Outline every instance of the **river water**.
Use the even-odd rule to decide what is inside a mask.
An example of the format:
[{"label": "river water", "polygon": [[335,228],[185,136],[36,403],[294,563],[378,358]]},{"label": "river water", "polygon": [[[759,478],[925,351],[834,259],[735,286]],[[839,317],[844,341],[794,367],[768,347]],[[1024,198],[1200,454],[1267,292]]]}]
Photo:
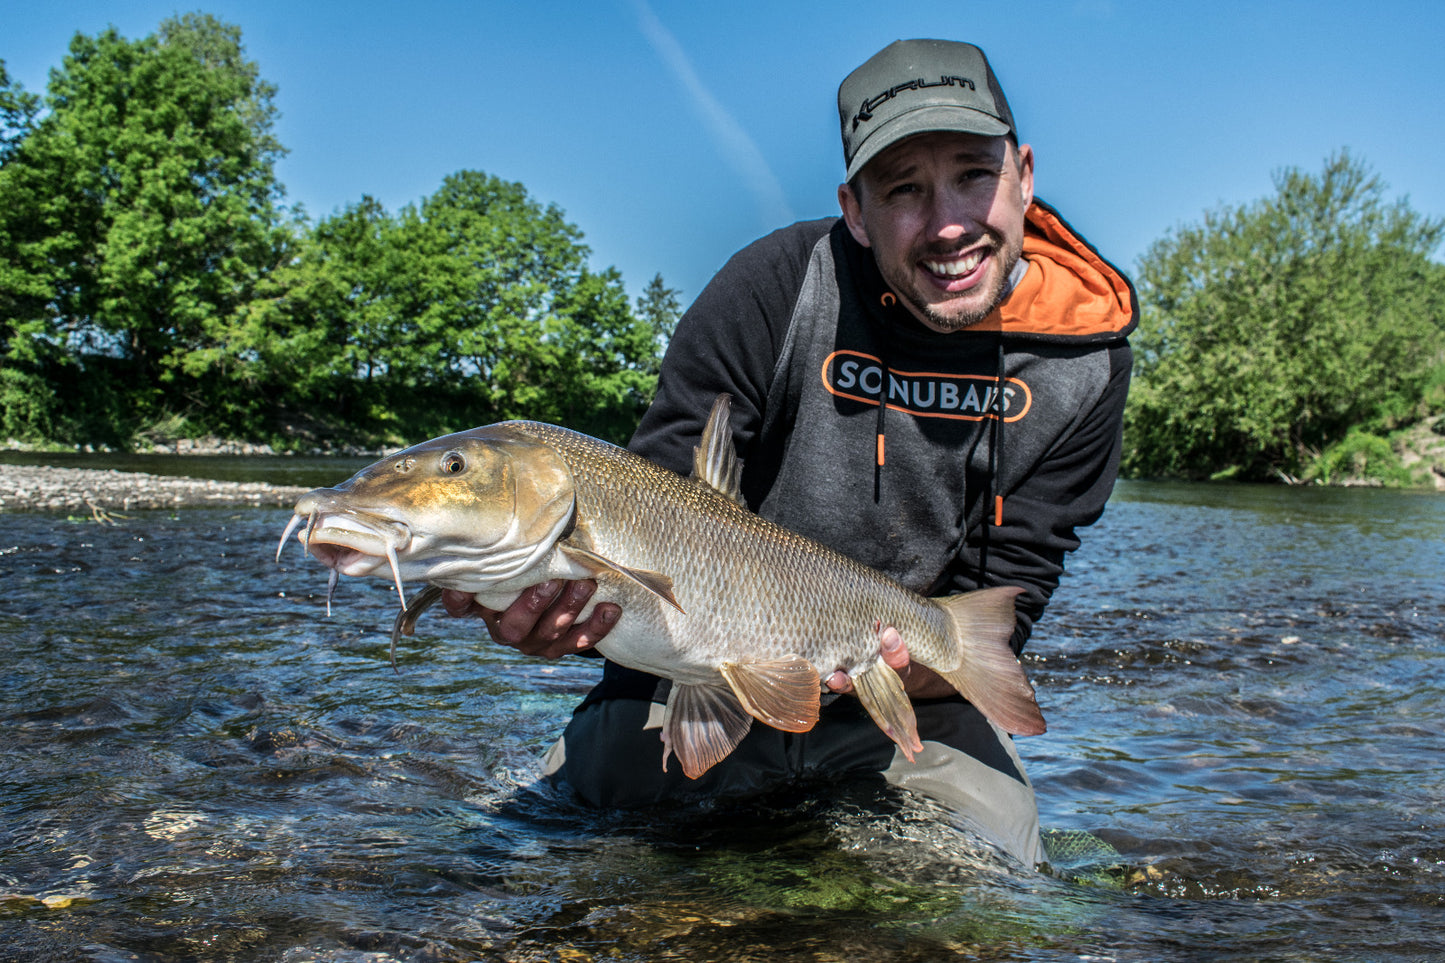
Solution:
[{"label": "river water", "polygon": [[1399,492],[1125,483],[1079,554],[1025,656],[1051,731],[1019,742],[1037,791],[1054,864],[1041,873],[1006,864],[920,799],[867,787],[834,787],[711,812],[593,813],[530,784],[539,759],[595,676],[592,662],[536,663],[488,642],[478,624],[429,613],[390,669],[386,648],[396,597],[383,580],[343,581],[328,619],[324,571],[294,548],[272,560],[286,512],[213,509],[131,515],[111,526],[25,513],[0,517],[0,960],[558,961],[1417,960],[1445,958],[1445,739],[1445,497]]}]

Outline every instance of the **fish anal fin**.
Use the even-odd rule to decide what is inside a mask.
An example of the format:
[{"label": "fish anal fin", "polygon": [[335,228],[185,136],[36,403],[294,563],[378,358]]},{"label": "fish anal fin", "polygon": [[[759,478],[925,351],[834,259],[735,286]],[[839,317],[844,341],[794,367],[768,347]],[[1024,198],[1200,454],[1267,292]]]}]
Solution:
[{"label": "fish anal fin", "polygon": [[863,705],[880,729],[893,740],[908,760],[912,762],[916,753],[923,749],[917,731],[916,716],[901,679],[895,670],[880,659],[865,669],[851,676],[854,689]]},{"label": "fish anal fin", "polygon": [[731,395],[724,393],[716,397],[699,443],[694,449],[693,476],[739,505],[745,505],[740,486],[741,463],[737,456],[730,424]]},{"label": "fish anal fin", "polygon": [[573,545],[563,545],[559,547],[567,559],[590,575],[594,576],[603,572],[615,572],[643,587],[680,611],[685,611],[673,595],[673,580],[668,576],[654,571],[631,568],[616,563],[593,551]]},{"label": "fish anal fin", "polygon": [[1046,731],[1046,725],[1036,700],[1034,690],[1010,645],[1015,625],[1014,599],[1023,590],[1011,586],[984,589],[936,600],[946,611],[950,624],[950,636],[957,658],[953,666],[930,665],[992,722],[1014,735],[1036,735]]},{"label": "fish anal fin", "polygon": [[818,672],[808,660],[790,655],[780,659],[756,662],[724,662],[719,669],[744,709],[755,718],[774,728],[789,732],[804,732],[812,729],[819,719],[821,685]]},{"label": "fish anal fin", "polygon": [[746,735],[753,718],[746,712],[730,690],[721,686],[691,685],[673,683],[665,708],[662,729],[664,772],[670,754],[676,754],[688,779],[696,779],[730,754]]}]

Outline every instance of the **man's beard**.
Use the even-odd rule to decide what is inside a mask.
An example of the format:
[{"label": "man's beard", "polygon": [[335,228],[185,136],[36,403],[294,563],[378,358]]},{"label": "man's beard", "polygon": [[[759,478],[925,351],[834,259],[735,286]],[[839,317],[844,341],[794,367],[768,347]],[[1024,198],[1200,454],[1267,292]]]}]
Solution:
[{"label": "man's beard", "polygon": [[999,259],[997,265],[1001,270],[994,272],[988,282],[989,287],[984,298],[975,307],[933,303],[924,298],[917,285],[891,285],[901,296],[938,329],[949,334],[963,330],[979,323],[989,316],[1010,292],[1010,280],[1021,255],[1021,245],[1009,248],[999,237],[992,256]]}]

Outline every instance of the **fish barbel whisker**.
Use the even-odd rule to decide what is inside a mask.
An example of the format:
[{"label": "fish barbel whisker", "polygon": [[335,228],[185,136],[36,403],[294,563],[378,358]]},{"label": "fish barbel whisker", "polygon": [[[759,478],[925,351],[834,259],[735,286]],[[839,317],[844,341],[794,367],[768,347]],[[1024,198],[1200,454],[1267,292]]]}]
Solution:
[{"label": "fish barbel whisker", "polygon": [[405,611],[407,604],[404,588],[399,566],[399,561],[395,545],[389,539],[386,543],[386,555],[403,611]]},{"label": "fish barbel whisker", "polygon": [[328,580],[326,603],[326,607],[327,617],[330,618],[332,614],[332,603],[335,590],[339,580],[339,570],[335,568],[331,568]]},{"label": "fish barbel whisker", "polygon": [[276,562],[280,562],[281,555],[289,538],[301,524],[303,517],[299,515],[293,515],[286,527],[278,543],[275,558]]}]

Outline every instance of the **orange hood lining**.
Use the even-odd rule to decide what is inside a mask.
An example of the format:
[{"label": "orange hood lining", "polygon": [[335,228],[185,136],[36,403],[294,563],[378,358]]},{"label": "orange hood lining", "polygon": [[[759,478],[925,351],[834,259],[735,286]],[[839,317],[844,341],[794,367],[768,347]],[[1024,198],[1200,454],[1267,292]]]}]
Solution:
[{"label": "orange hood lining", "polygon": [[1132,289],[1126,277],[1097,254],[1050,208],[1034,201],[1027,210],[1022,254],[1029,262],[1029,270],[1003,304],[971,330],[990,330],[1013,334],[1030,334],[1057,338],[1098,340],[1101,336],[1122,335],[1131,330],[1135,319],[1135,303]]}]

